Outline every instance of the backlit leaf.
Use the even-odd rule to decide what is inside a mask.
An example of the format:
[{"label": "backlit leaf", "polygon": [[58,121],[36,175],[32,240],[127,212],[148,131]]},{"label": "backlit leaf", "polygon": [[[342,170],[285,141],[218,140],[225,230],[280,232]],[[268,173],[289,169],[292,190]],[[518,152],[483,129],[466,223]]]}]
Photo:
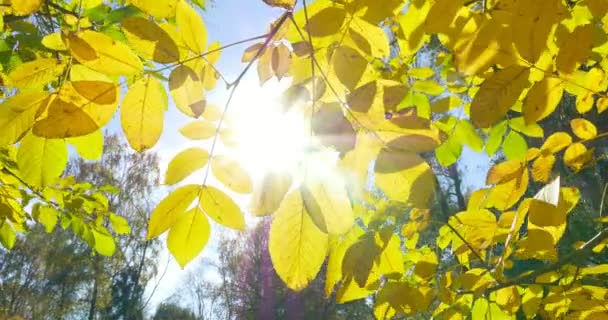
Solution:
[{"label": "backlit leaf", "polygon": [[69,144],[73,145],[78,153],[83,159],[95,161],[100,160],[103,152],[104,142],[104,137],[102,132],[99,130],[84,136],[74,137],[66,139]]},{"label": "backlit leaf", "polygon": [[40,88],[52,81],[57,79],[63,72],[65,67],[65,64],[53,58],[42,58],[21,64],[11,71],[7,76],[9,85],[22,89],[27,88]]},{"label": "backlit leaf", "polygon": [[198,13],[185,1],[180,0],[177,4],[176,11],[176,21],[184,40],[186,46],[196,54],[204,53],[207,46],[207,30],[203,21]]},{"label": "backlit leaf", "polygon": [[562,84],[563,80],[553,77],[545,77],[544,79],[534,84],[528,93],[524,101],[522,109],[523,111],[525,122],[529,124],[542,120],[553,113],[562,98],[564,89]]},{"label": "backlit leaf", "polygon": [[167,247],[182,269],[200,253],[208,241],[210,236],[210,224],[204,214],[197,208],[193,208],[185,213],[181,214],[170,230],[167,239]]},{"label": "backlit leaf", "polygon": [[290,289],[298,291],[304,289],[316,276],[328,252],[328,236],[319,230],[306,212],[300,192],[295,191],[288,194],[274,216],[269,235],[269,251],[274,268],[279,276]]},{"label": "backlit leaf", "polygon": [[189,66],[182,65],[175,68],[171,73],[169,79],[169,88],[175,104],[181,112],[189,116],[197,118],[204,112],[206,104],[205,95],[203,85],[199,77]]},{"label": "backlit leaf", "polygon": [[279,207],[292,184],[292,178],[290,174],[286,172],[277,172],[273,170],[266,173],[254,190],[250,206],[251,213],[257,216],[266,216],[274,213]]},{"label": "backlit leaf", "polygon": [[239,207],[228,195],[216,188],[208,186],[203,186],[200,192],[199,208],[209,217],[216,222],[223,226],[237,230],[245,230],[245,222],[244,217]]},{"label": "backlit leaf", "polygon": [[211,161],[211,170],[214,176],[227,187],[236,192],[246,194],[251,193],[253,188],[251,179],[246,171],[238,162],[227,157],[227,156],[220,155],[218,156],[214,156]]},{"label": "backlit leaf", "polygon": [[164,119],[164,113],[167,109],[168,105],[168,100],[164,86],[157,80],[150,76],[145,76],[133,84],[125,96],[122,103],[120,112],[121,124],[127,139],[132,148],[139,152],[142,152],[154,146],[160,137],[162,132]]},{"label": "backlit leaf", "polygon": [[180,182],[189,176],[194,172],[204,167],[207,163],[209,159],[209,154],[206,150],[199,148],[193,147],[185,150],[179,153],[169,162],[165,178],[165,184],[172,185]]},{"label": "backlit leaf", "polygon": [[185,137],[194,140],[203,140],[208,139],[214,136],[216,132],[216,125],[209,121],[205,120],[197,120],[191,122],[180,129],[179,128],[179,132]]},{"label": "backlit leaf", "polygon": [[571,119],[570,123],[573,133],[579,138],[585,140],[592,139],[597,136],[597,129],[593,123],[585,119],[578,118],[576,119]]},{"label": "backlit leaf", "polygon": [[63,172],[67,164],[68,156],[67,145],[63,139],[49,139],[38,137],[30,133],[21,142],[17,156],[17,161],[22,178],[28,183],[37,187],[43,187],[52,184]]},{"label": "backlit leaf", "polygon": [[498,122],[505,116],[508,111],[516,102],[524,88],[528,86],[529,69],[519,66],[513,66],[497,72],[483,82],[471,105],[471,119],[476,127],[486,128]]},{"label": "backlit leaf", "polygon": [[70,51],[77,61],[92,69],[111,76],[127,75],[128,76],[137,74],[143,71],[143,65],[139,59],[126,44],[120,42],[104,34],[90,30],[86,30],[79,33],[70,34],[64,39]]},{"label": "backlit leaf", "polygon": [[163,199],[151,213],[148,227],[147,238],[148,240],[156,238],[174,225],[181,215],[185,213],[192,203],[199,195],[201,187],[197,185],[186,185],[176,189]]},{"label": "backlit leaf", "polygon": [[140,17],[127,17],[122,20],[121,23],[126,37],[132,47],[141,57],[161,63],[170,63],[178,61],[180,56],[177,46],[169,34],[155,23]]}]

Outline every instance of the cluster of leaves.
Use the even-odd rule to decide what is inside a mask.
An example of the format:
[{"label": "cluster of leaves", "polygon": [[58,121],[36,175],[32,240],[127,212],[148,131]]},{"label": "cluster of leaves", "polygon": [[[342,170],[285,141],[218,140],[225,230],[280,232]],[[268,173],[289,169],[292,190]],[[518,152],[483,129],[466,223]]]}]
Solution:
[{"label": "cluster of leaves", "polygon": [[[227,86],[234,95],[241,80],[255,62],[261,84],[273,77],[291,77],[286,109],[305,114],[318,147],[302,162],[299,173],[269,172],[256,187],[237,159],[216,153],[216,144],[234,145],[231,123],[224,120],[231,98],[223,111],[206,103],[205,92],[214,88],[220,75],[214,66],[221,49],[234,45],[207,44],[206,27],[194,7],[184,0],[132,0],[127,6],[118,1],[63,1],[19,0],[4,8],[5,21],[20,17],[39,19],[38,27],[20,18],[5,26],[4,43],[17,53],[2,63],[6,98],[0,109],[0,146],[18,144],[17,161],[22,180],[47,190],[64,169],[68,142],[84,157],[97,144],[94,137],[120,107],[121,126],[132,148],[141,152],[153,147],[160,135],[168,100],[163,82],[168,82],[169,93],[179,111],[196,119],[179,131],[192,140],[212,139],[211,149],[193,148],[182,151],[169,164],[164,183],[174,186],[199,169],[205,169],[204,183],[179,186],[161,202],[151,214],[148,236],[151,240],[169,230],[167,246],[182,267],[200,253],[209,238],[209,219],[236,230],[245,228],[243,212],[227,192],[206,183],[210,172],[231,192],[254,195],[250,211],[257,216],[273,215],[268,245],[275,271],[290,288],[299,290],[307,286],[327,259],[326,294],[336,291],[339,303],[375,295],[375,314],[378,319],[429,312],[438,318],[514,318],[519,314],[552,318],[570,317],[584,319],[605,316],[608,290],[600,281],[608,266],[581,266],[574,263],[606,249],[608,229],[580,242],[571,255],[560,256],[556,249],[567,227],[568,214],[581,198],[576,188],[562,187],[560,178],[546,185],[533,199],[524,195],[549,181],[558,156],[575,173],[593,163],[594,151],[585,145],[605,135],[584,117],[589,112],[603,112],[608,106],[607,50],[608,6],[605,1],[521,0],[386,0],[317,0],[294,12],[295,0],[264,0],[268,4],[286,9],[266,34],[245,41],[262,40],[244,51],[245,70]],[[507,161],[494,165],[487,174],[487,187],[472,193],[466,209],[442,222],[435,250],[428,243],[418,243],[421,234],[432,222],[431,203],[437,182],[427,158],[434,156],[445,167],[459,160],[463,146],[492,155],[501,150]],[[568,132],[556,132],[545,139],[541,122],[565,100],[575,100],[580,117],[571,121],[576,143]],[[544,266],[534,271],[510,275],[509,270],[516,261],[541,260]],[[327,152],[339,154],[331,169],[316,173],[315,161],[327,162]],[[543,138],[541,148],[529,148],[524,137]],[[379,192],[367,188],[369,163],[373,163],[373,181]],[[457,265],[440,265],[445,255],[456,256]],[[430,47],[437,48],[437,54],[427,54]]]}]

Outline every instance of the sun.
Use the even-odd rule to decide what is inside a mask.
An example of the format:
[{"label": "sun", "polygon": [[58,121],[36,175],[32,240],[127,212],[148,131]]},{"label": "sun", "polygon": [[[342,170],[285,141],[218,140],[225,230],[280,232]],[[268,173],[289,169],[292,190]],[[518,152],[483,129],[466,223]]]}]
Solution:
[{"label": "sun", "polygon": [[261,88],[252,84],[239,89],[233,99],[233,104],[229,112],[229,127],[233,132],[236,143],[233,156],[241,163],[254,179],[259,181],[268,171],[294,172],[306,156],[307,151],[312,144],[314,140],[311,134],[309,123],[301,109],[295,108],[290,109],[283,105],[281,95],[285,87],[276,82],[267,84]]}]

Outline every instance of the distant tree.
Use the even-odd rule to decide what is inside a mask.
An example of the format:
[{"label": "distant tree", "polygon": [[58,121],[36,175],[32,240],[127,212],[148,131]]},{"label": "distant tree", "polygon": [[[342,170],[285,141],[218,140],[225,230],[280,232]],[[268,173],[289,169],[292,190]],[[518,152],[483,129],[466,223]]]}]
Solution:
[{"label": "distant tree", "polygon": [[287,288],[273,269],[268,250],[268,236],[269,220],[263,220],[242,235],[224,235],[217,248],[218,258],[212,262],[202,261],[199,269],[190,273],[180,291],[182,301],[190,301],[198,319],[266,319],[270,320],[291,319],[371,319],[373,316],[370,302],[363,300],[347,304],[337,304],[334,299],[327,299],[324,290],[325,269],[304,291],[297,292]]},{"label": "distant tree", "polygon": [[73,234],[58,226],[54,227],[49,236],[41,225],[36,225],[24,238],[18,239],[13,251],[0,251],[0,315],[19,315],[34,319],[63,319],[69,315],[81,319],[124,319],[135,320],[144,318],[147,297],[143,296],[146,284],[156,273],[155,257],[159,248],[158,241],[145,241],[145,232],[152,201],[150,197],[158,183],[158,158],[155,153],[137,154],[130,151],[118,135],[108,135],[105,139],[103,156],[97,163],[78,159],[70,161],[66,174],[74,176],[76,180],[100,186],[112,185],[115,189],[108,198],[110,211],[125,219],[128,224],[123,226],[125,235],[117,239],[117,250],[113,256],[107,257],[94,253],[90,247]]},{"label": "distant tree", "polygon": [[169,303],[165,302],[160,304],[157,308],[156,312],[152,319],[155,320],[196,320],[196,318],[192,311],[189,310],[178,305],[173,303]]}]

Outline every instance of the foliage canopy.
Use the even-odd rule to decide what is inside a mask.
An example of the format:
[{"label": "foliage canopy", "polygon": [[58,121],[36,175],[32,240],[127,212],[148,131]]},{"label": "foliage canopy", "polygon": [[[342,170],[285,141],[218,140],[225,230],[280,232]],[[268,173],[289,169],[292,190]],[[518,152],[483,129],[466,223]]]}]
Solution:
[{"label": "foliage canopy", "polygon": [[[232,194],[253,194],[251,211],[258,216],[273,215],[268,245],[275,271],[291,289],[300,290],[314,279],[323,264],[327,263],[326,294],[334,292],[341,303],[375,295],[375,316],[380,319],[423,313],[443,318],[495,319],[525,317],[592,319],[606,317],[608,264],[595,264],[591,258],[606,252],[608,228],[598,228],[594,237],[581,239],[567,252],[561,246],[572,211],[581,200],[581,194],[568,180],[597,163],[593,143],[607,135],[593,118],[608,109],[608,14],[608,2],[601,0],[408,0],[320,0],[295,4],[296,0],[263,0],[284,11],[264,34],[232,44],[209,43],[205,25],[196,8],[202,2],[181,0],[81,1],[4,0],[3,4],[2,73],[4,100],[0,108],[0,219],[0,241],[8,249],[31,222],[70,228],[104,256],[115,252],[114,238],[128,230],[123,219],[109,210],[107,194],[116,191],[110,186],[95,186],[62,176],[68,157],[68,145],[74,146],[81,158],[98,159],[103,145],[100,131],[119,112],[123,132],[133,150],[144,152],[158,143],[170,97],[177,110],[194,119],[179,131],[186,139],[211,141],[210,148],[185,149],[170,162],[164,183],[174,186],[202,168],[203,184],[179,185],[151,213],[147,237],[153,239],[168,231],[167,246],[182,267],[198,255],[210,237],[210,220],[238,231],[245,228],[245,218]],[[268,173],[257,185],[239,160],[218,152],[217,145],[233,146],[229,107],[243,77],[255,64],[261,85],[272,78],[290,78],[284,112],[300,112],[308,121],[314,146],[293,173]],[[486,186],[471,193],[465,208],[443,220],[434,218],[434,194],[440,183],[434,161],[447,168],[460,159],[463,146],[501,159],[487,172]],[[237,44],[259,41],[243,51],[244,69],[234,81],[227,81],[215,66],[222,51]],[[572,105],[576,111],[570,130],[547,133],[547,119]],[[223,110],[208,103],[205,95],[223,80],[231,93]],[[429,227],[439,230],[435,243],[420,240]],[[539,267],[521,271],[516,265],[535,260]],[[555,177],[556,167],[567,168],[568,177]],[[608,222],[601,211],[592,214],[599,224]],[[332,163],[325,172],[312,164],[316,162]],[[210,173],[222,186],[207,183]]]}]

